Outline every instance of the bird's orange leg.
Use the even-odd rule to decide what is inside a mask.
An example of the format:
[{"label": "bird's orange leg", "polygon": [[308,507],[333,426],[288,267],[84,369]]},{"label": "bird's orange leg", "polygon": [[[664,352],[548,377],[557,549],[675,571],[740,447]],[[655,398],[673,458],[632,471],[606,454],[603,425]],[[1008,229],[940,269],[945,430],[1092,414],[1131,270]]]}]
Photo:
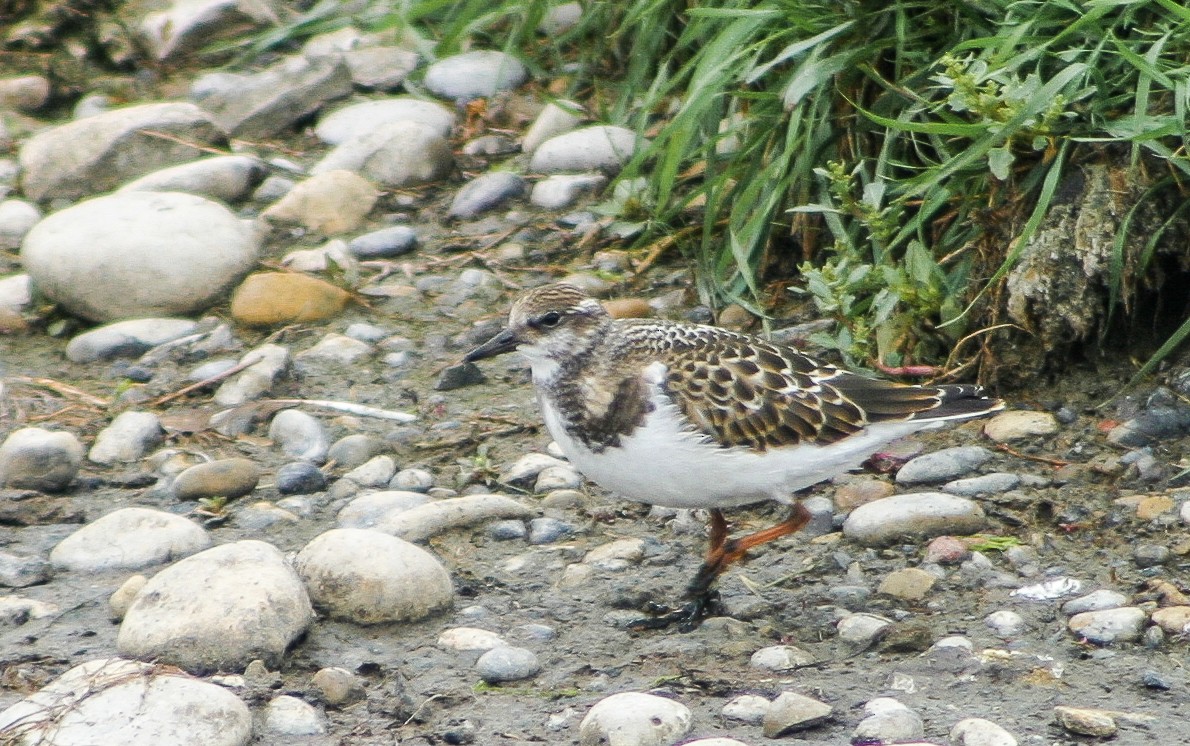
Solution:
[{"label": "bird's orange leg", "polygon": [[711,522],[710,545],[706,559],[695,577],[688,586],[688,595],[696,597],[706,594],[719,576],[728,566],[743,559],[749,549],[799,531],[809,522],[812,514],[800,503],[795,503],[789,516],[786,520],[772,527],[732,540],[726,540],[727,529],[725,520],[719,510],[711,510]]}]

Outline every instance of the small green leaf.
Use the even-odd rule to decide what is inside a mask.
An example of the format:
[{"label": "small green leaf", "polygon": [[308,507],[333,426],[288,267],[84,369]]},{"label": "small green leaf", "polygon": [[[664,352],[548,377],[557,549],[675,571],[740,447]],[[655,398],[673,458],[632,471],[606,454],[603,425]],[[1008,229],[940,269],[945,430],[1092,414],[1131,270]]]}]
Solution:
[{"label": "small green leaf", "polygon": [[1009,177],[1011,173],[1011,167],[1014,161],[1014,157],[1011,151],[1008,147],[990,148],[987,153],[988,168],[994,176],[1001,181],[1006,181]]}]

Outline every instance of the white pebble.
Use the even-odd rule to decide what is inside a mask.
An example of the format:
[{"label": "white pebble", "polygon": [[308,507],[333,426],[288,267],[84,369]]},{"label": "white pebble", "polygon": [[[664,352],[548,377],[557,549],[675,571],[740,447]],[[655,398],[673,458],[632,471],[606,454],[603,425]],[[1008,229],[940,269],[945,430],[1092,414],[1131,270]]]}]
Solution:
[{"label": "white pebble", "polygon": [[499,635],[487,630],[470,627],[457,627],[444,630],[438,637],[437,645],[445,649],[460,651],[487,651],[498,647],[507,646],[507,642]]},{"label": "white pebble", "polygon": [[721,710],[722,716],[727,719],[740,721],[750,725],[761,725],[770,705],[769,699],[756,695],[740,695],[727,702]]},{"label": "white pebble", "polygon": [[476,661],[476,670],[484,681],[491,683],[521,680],[535,676],[542,669],[536,655],[528,649],[504,645],[487,651]]},{"label": "white pebble", "polygon": [[997,636],[1006,639],[1019,636],[1025,630],[1025,622],[1021,615],[1009,610],[999,610],[986,616],[984,620],[985,625]]},{"label": "white pebble", "polygon": [[1007,731],[996,723],[980,718],[967,718],[955,724],[950,731],[949,738],[954,746],[1017,746],[1017,740]]},{"label": "white pebble", "polygon": [[326,734],[327,730],[325,719],[313,706],[296,697],[283,694],[270,701],[265,709],[264,732],[280,736],[309,736]]},{"label": "white pebble", "polygon": [[750,667],[772,671],[788,671],[802,666],[811,665],[814,661],[813,656],[801,649],[794,646],[784,645],[766,647],[756,651],[750,658]]},{"label": "white pebble", "polygon": [[269,436],[281,449],[286,456],[296,459],[319,463],[324,462],[330,445],[326,431],[319,420],[311,415],[296,409],[288,409],[278,412],[274,417],[269,428]]},{"label": "white pebble", "polygon": [[688,734],[692,726],[692,713],[686,706],[676,701],[649,694],[634,692],[624,692],[609,696],[594,705],[579,724],[579,746],[669,746]]},{"label": "white pebble", "polygon": [[125,411],[120,414],[105,428],[99,434],[88,455],[90,461],[101,464],[112,464],[118,462],[134,462],[140,459],[148,449],[157,444],[164,438],[164,432],[156,415],[148,412]]},{"label": "white pebble", "polygon": [[1069,620],[1068,625],[1072,632],[1092,643],[1104,645],[1119,642],[1128,642],[1138,640],[1148,616],[1144,610],[1131,606],[1118,608],[1078,613]]},{"label": "white pebble", "polygon": [[51,562],[58,568],[90,572],[96,572],[117,569],[137,569],[191,555],[211,546],[211,539],[207,531],[184,517],[153,509],[133,507],[114,511],[79,529],[61,541],[50,553]]},{"label": "white pebble", "polygon": [[332,529],[315,538],[298,554],[294,565],[307,583],[313,601],[334,618],[365,624],[418,620],[449,607],[453,600],[453,591],[449,575],[438,559],[425,550],[399,538],[368,529]]}]

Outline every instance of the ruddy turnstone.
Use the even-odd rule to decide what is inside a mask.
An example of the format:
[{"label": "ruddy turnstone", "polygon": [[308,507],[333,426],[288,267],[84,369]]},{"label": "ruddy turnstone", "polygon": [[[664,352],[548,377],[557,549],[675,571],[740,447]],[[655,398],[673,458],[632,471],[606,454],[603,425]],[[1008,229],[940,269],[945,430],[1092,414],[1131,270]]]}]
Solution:
[{"label": "ruddy turnstone", "polygon": [[[649,627],[681,620],[688,629],[705,613],[716,577],[751,548],[800,530],[811,517],[793,493],[857,467],[885,443],[938,423],[977,417],[1004,407],[974,385],[910,386],[854,374],[782,345],[715,327],[655,320],[612,319],[601,304],[570,284],[553,284],[529,291],[512,305],[507,327],[464,357],[470,362],[517,350],[528,359],[546,427],[568,458],[585,476],[606,489],[634,501],[679,508],[702,508],[710,511],[709,549],[700,570],[687,588],[692,604]],[[766,500],[792,505],[791,515],[776,526],[731,540],[722,509]]]}]

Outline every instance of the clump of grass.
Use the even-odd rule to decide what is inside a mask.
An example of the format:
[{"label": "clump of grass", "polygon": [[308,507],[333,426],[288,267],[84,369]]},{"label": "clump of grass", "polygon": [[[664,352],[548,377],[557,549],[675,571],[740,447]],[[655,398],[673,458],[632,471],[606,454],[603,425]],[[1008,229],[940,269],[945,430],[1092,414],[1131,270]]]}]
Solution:
[{"label": "clump of grass", "polygon": [[[579,24],[549,37],[536,32],[555,0],[402,0],[365,6],[350,20],[368,30],[397,29],[436,56],[473,46],[507,49],[560,81],[601,120],[633,126],[652,141],[620,177],[632,187],[633,216],[622,216],[622,235],[642,242],[700,220],[702,230],[688,250],[707,303],[736,302],[762,314],[776,275],[839,321],[838,331],[822,341],[857,363],[938,360],[942,351],[987,322],[984,304],[1010,272],[1047,214],[1065,172],[1081,163],[1124,151],[1126,163],[1156,175],[1143,200],[1156,204],[1181,188],[1189,172],[1187,120],[1190,90],[1190,10],[1174,0],[984,0],[951,4],[923,0],[722,0],[710,6],[664,0],[585,4]],[[1139,257],[1124,256],[1130,215],[1123,223],[1112,261],[1107,314],[1129,306],[1132,279],[1143,276],[1153,260],[1159,230]],[[339,23],[323,2],[257,45],[274,46]],[[1169,341],[1173,345],[1190,335],[1189,321]]]}]

